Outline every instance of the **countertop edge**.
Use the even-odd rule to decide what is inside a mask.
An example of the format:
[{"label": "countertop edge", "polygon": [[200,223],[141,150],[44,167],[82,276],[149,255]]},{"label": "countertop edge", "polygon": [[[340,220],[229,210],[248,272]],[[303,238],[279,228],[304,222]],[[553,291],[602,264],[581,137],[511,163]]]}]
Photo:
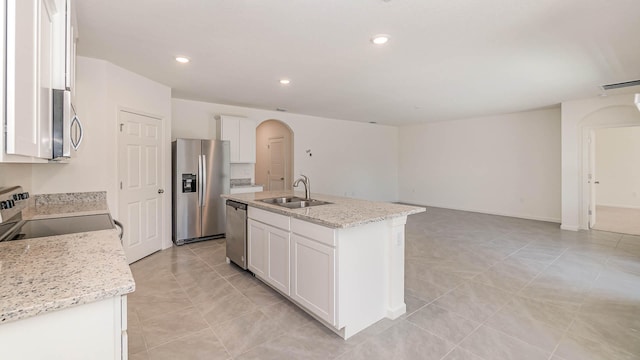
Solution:
[{"label": "countertop edge", "polygon": [[[244,203],[250,206],[299,219],[323,226],[338,229],[342,229],[355,227],[371,223],[389,220],[394,218],[406,216],[418,213],[425,212],[427,208],[408,205],[402,205],[411,208],[405,211],[395,212],[382,216],[376,216],[359,221],[343,223],[339,223],[327,221],[296,212],[303,209],[290,209],[275,205],[265,203],[258,200],[252,200],[239,198],[238,195],[247,195],[245,194],[224,194],[220,197]],[[354,199],[350,200],[365,201],[369,200]],[[377,202],[369,201],[372,203],[384,203],[382,202]],[[396,204],[385,203],[385,204],[396,205]]]}]

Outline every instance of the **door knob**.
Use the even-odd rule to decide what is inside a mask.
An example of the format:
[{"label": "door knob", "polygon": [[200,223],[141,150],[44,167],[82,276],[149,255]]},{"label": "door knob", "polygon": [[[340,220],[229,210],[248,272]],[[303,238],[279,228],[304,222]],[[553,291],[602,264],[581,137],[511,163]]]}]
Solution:
[{"label": "door knob", "polygon": [[280,177],[280,180],[284,180],[283,176],[281,179]]},{"label": "door knob", "polygon": [[599,181],[595,181],[595,184],[599,184],[600,182]]},{"label": "door knob", "polygon": [[164,189],[158,189],[158,194],[163,194],[164,193]]}]

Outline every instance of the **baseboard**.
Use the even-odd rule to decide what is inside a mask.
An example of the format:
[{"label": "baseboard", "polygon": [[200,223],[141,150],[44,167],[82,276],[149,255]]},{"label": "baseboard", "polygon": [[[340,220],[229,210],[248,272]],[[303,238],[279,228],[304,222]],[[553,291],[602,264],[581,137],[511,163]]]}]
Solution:
[{"label": "baseboard", "polygon": [[410,202],[400,201],[400,203],[415,205],[420,206],[433,207],[446,209],[478,213],[492,215],[510,217],[532,220],[557,223],[560,224],[562,219],[556,218],[544,217],[516,214],[504,213],[498,212],[494,212],[483,210],[467,208],[459,208],[439,205],[437,204],[417,204]]},{"label": "baseboard", "polygon": [[579,226],[573,225],[566,225],[562,224],[560,228],[562,229],[560,230],[577,231],[580,229]]},{"label": "baseboard", "polygon": [[597,206],[608,207],[620,208],[631,209],[635,209],[640,210],[640,206],[625,205],[609,204],[596,204],[596,208]]}]

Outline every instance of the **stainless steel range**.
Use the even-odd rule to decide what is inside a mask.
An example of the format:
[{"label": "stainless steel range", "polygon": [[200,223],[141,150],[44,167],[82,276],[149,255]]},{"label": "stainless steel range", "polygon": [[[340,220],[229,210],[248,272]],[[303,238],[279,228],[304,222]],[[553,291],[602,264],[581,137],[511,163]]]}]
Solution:
[{"label": "stainless steel range", "polygon": [[75,216],[62,217],[28,220],[23,220],[22,215],[22,211],[27,207],[28,201],[30,196],[28,192],[24,192],[22,186],[0,188],[0,241],[7,241],[42,237],[76,233],[101,230],[114,229],[114,222],[109,214],[102,214]]}]

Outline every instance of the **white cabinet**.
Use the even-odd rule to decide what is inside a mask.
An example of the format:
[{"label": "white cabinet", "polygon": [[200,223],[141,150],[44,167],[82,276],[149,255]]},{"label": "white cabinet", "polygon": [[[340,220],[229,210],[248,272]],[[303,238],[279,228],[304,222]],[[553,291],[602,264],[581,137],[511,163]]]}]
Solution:
[{"label": "white cabinet", "polygon": [[247,243],[248,269],[254,273],[257,276],[261,278],[266,278],[267,268],[267,260],[266,256],[267,250],[267,225],[249,218],[247,224]]},{"label": "white cabinet", "polygon": [[[3,47],[6,62],[4,65],[6,76],[3,86],[6,101],[4,123],[6,127],[6,135],[1,142],[0,160],[4,162],[34,162],[33,158],[51,158],[51,131],[52,99],[51,92],[53,72],[52,73],[53,28],[58,10],[53,0],[6,0],[6,14],[2,17],[6,24],[6,42]],[[15,157],[11,155],[25,156],[30,158]]]},{"label": "white cabinet", "polygon": [[22,359],[26,360],[45,359],[81,359],[114,360],[127,359],[127,309],[126,296],[115,297],[44,314],[21,320],[0,325],[0,350],[3,359]]},{"label": "white cabinet", "polygon": [[240,117],[221,115],[218,120],[218,138],[222,140],[228,140],[230,143],[230,163],[255,163],[256,159],[255,147],[256,137],[256,124],[254,120]]},{"label": "white cabinet", "polygon": [[54,24],[54,34],[53,67],[54,71],[53,78],[53,88],[71,90],[71,102],[74,103],[75,97],[75,77],[77,38],[77,23],[72,0],[55,0],[60,14],[57,21]]},{"label": "white cabinet", "polygon": [[46,162],[52,155],[51,133],[52,129],[52,93],[58,74],[56,63],[56,55],[60,42],[65,43],[64,39],[60,40],[62,34],[57,30],[65,20],[66,2],[71,0],[3,0],[1,6],[2,58],[2,73],[6,76],[2,78],[2,122],[6,130],[6,136],[0,137],[0,162]]},{"label": "white cabinet", "polygon": [[248,214],[248,268],[258,277],[286,295],[290,295],[290,246],[289,217],[249,207]]},{"label": "white cabinet", "polygon": [[332,325],[336,325],[335,312],[335,248],[294,233],[291,236],[292,247],[291,268],[291,298],[321,319]]}]

